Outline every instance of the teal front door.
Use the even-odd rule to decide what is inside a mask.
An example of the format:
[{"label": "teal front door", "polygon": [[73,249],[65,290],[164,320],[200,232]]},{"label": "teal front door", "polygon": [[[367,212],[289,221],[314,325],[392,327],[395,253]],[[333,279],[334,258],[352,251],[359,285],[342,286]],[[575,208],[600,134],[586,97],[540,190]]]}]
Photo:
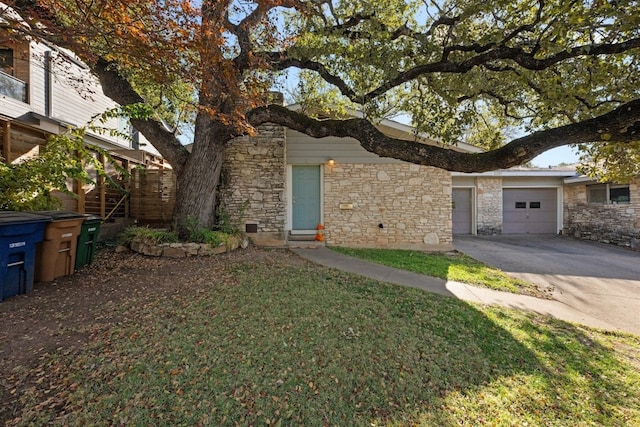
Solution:
[{"label": "teal front door", "polygon": [[321,220],[320,197],[320,165],[294,165],[292,168],[292,230],[296,231],[311,230],[315,230]]}]

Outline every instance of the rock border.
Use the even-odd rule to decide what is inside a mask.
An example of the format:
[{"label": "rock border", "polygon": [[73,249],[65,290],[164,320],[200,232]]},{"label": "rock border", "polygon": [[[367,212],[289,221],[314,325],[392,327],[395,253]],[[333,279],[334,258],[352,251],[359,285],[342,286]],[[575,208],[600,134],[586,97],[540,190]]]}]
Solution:
[{"label": "rock border", "polygon": [[181,258],[193,256],[212,256],[232,251],[239,248],[246,249],[249,245],[249,239],[245,236],[229,236],[229,241],[216,246],[210,244],[189,242],[185,243],[162,243],[158,244],[151,239],[145,238],[134,238],[129,248],[134,252],[149,256],[176,258]]}]

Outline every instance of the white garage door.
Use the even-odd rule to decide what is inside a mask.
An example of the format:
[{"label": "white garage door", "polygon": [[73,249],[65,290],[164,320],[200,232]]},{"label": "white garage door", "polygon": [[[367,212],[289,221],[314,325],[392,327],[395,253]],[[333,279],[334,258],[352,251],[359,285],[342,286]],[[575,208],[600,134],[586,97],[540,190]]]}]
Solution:
[{"label": "white garage door", "polygon": [[471,202],[472,192],[471,188],[452,188],[452,195],[453,202],[452,207],[452,231],[454,235],[468,234],[472,234],[472,204]]},{"label": "white garage door", "polygon": [[545,234],[549,233],[556,234],[558,230],[557,221],[557,190],[553,188],[548,189],[533,188],[529,189],[503,189],[503,234],[517,234],[522,233],[541,234]]}]

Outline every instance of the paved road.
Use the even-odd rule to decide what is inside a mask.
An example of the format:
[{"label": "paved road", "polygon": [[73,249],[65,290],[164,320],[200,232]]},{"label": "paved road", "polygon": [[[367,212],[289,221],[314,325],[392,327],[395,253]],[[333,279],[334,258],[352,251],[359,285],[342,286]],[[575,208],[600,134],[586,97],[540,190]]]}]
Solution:
[{"label": "paved road", "polygon": [[511,275],[539,285],[553,288],[552,297],[572,308],[595,318],[616,328],[640,335],[640,253],[613,246],[549,235],[510,235],[506,236],[456,236],[454,243],[458,250],[469,255],[478,260],[501,269]]}]

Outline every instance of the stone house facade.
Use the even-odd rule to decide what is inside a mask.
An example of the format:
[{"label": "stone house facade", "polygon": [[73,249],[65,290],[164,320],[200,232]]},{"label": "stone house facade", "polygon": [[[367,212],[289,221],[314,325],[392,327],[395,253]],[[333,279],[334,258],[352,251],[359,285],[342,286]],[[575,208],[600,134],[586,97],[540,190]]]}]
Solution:
[{"label": "stone house facade", "polygon": [[[260,127],[255,136],[238,138],[229,144],[226,151],[227,161],[222,175],[221,208],[225,216],[247,233],[257,244],[282,245],[294,239],[315,237],[317,224],[322,224],[325,241],[329,244],[358,247],[378,247],[429,250],[448,250],[453,249],[451,201],[451,174],[444,170],[411,164],[393,159],[379,157],[364,150],[355,139],[343,138],[329,138],[315,139],[283,127],[268,124]],[[388,121],[381,124],[381,130],[395,137],[414,138],[410,127]]]},{"label": "stone house facade", "polygon": [[[577,175],[575,170],[522,168],[516,168],[476,174],[452,173],[453,223],[454,234],[496,235],[501,234],[561,234],[567,236],[640,249],[640,176],[628,185],[595,182],[586,177]],[[461,205],[469,205],[462,216],[458,212]]]},{"label": "stone house facade", "polygon": [[[315,139],[280,126],[268,124],[260,127],[255,136],[239,138],[228,144],[220,197],[223,215],[260,245],[284,245],[293,240],[314,238],[317,224],[323,224],[325,241],[329,244],[342,246],[398,248],[425,250],[450,250],[456,234],[486,235],[507,234],[560,234],[638,248],[640,237],[640,177],[627,187],[595,183],[576,175],[575,170],[520,168],[473,174],[451,173],[440,169],[420,166],[377,156],[364,150],[357,141],[347,138],[329,138]],[[395,137],[414,138],[410,128],[388,122],[381,125],[384,132]]]},{"label": "stone house facade", "polygon": [[640,176],[628,185],[600,184],[581,177],[565,179],[564,192],[564,233],[568,236],[624,246],[640,250]]}]

